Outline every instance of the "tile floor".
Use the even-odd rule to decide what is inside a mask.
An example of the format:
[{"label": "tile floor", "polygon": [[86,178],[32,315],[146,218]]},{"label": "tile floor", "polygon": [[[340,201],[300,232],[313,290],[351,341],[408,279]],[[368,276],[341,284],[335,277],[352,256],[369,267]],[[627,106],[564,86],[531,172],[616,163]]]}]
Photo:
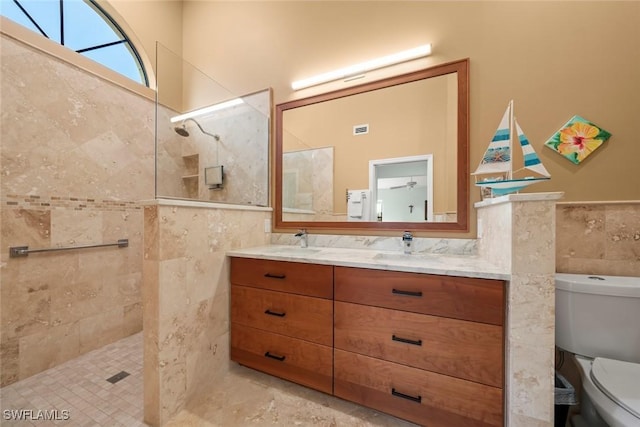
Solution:
[{"label": "tile floor", "polygon": [[182,411],[173,418],[165,427],[233,427],[274,426],[291,427],[295,426],[332,427],[415,427],[416,425],[382,413],[343,400],[233,363],[229,371],[216,385],[215,390],[200,403]]},{"label": "tile floor", "polygon": [[[36,426],[40,427],[53,426],[78,427],[100,426],[117,427],[134,427],[147,426],[143,422],[142,353],[142,333],[138,333],[83,355],[58,366],[0,389],[0,426]],[[124,370],[130,375],[113,384],[106,380]],[[15,419],[22,415],[22,420]]]},{"label": "tile floor", "polygon": [[[142,372],[143,344],[141,332],[11,385],[0,389],[0,426],[4,426],[125,427],[144,427]],[[202,397],[201,403],[181,411],[165,427],[320,426],[325,427],[407,427],[415,425],[387,415],[232,363],[229,373],[220,379],[211,395]],[[126,370],[130,375],[113,384],[106,379]],[[18,414],[22,414],[23,420],[12,419]],[[41,419],[51,415],[58,420]]]}]

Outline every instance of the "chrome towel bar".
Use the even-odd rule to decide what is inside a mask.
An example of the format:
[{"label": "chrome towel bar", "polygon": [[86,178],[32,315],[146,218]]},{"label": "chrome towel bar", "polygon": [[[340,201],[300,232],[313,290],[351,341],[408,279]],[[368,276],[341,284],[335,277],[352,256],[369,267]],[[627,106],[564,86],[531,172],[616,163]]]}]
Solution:
[{"label": "chrome towel bar", "polygon": [[120,248],[128,247],[128,239],[119,239],[116,243],[100,244],[79,246],[67,247],[52,248],[36,249],[31,249],[27,246],[22,246],[10,247],[10,257],[27,257],[30,253],[47,252],[70,250],[78,249],[95,248],[101,247],[116,246]]}]

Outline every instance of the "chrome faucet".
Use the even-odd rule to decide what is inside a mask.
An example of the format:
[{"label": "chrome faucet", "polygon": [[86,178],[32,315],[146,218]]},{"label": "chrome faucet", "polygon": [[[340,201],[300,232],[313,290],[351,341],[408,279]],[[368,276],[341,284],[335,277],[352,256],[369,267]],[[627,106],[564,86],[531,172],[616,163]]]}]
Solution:
[{"label": "chrome faucet", "polygon": [[413,237],[410,231],[405,231],[403,234],[402,238],[404,253],[406,254],[410,254],[412,253],[413,245]]},{"label": "chrome faucet", "polygon": [[308,247],[308,234],[306,230],[307,229],[302,229],[297,233],[296,232],[295,237],[299,237],[300,239],[300,248],[304,248]]}]

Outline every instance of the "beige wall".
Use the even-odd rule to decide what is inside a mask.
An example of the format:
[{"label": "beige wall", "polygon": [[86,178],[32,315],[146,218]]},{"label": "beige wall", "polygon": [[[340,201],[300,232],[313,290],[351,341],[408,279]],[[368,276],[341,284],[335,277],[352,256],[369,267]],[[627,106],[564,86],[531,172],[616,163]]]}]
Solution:
[{"label": "beige wall", "polygon": [[[293,93],[288,84],[294,80],[428,42],[433,42],[434,55],[415,64],[425,66],[470,57],[470,114],[471,168],[478,163],[509,100],[514,98],[518,120],[552,176],[551,182],[538,184],[529,191],[564,191],[567,201],[640,199],[637,163],[640,153],[635,123],[640,115],[640,57],[636,54],[640,49],[640,2],[264,2],[184,1],[183,53],[185,58],[234,92],[239,93],[268,86],[273,87],[276,103],[316,93],[321,87]],[[612,138],[582,165],[575,165],[541,144],[576,113],[612,132]],[[479,191],[472,187],[471,202],[479,200]]]}]

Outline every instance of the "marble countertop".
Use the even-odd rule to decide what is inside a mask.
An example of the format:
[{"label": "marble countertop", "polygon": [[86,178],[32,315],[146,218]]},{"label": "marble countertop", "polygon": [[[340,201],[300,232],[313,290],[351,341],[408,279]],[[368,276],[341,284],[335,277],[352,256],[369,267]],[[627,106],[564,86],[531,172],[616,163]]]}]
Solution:
[{"label": "marble countertop", "polygon": [[341,266],[444,275],[504,280],[509,280],[510,276],[506,271],[478,256],[425,253],[406,254],[399,252],[364,249],[317,247],[302,248],[298,246],[282,245],[271,245],[238,250],[228,251],[227,256],[251,258]]}]

